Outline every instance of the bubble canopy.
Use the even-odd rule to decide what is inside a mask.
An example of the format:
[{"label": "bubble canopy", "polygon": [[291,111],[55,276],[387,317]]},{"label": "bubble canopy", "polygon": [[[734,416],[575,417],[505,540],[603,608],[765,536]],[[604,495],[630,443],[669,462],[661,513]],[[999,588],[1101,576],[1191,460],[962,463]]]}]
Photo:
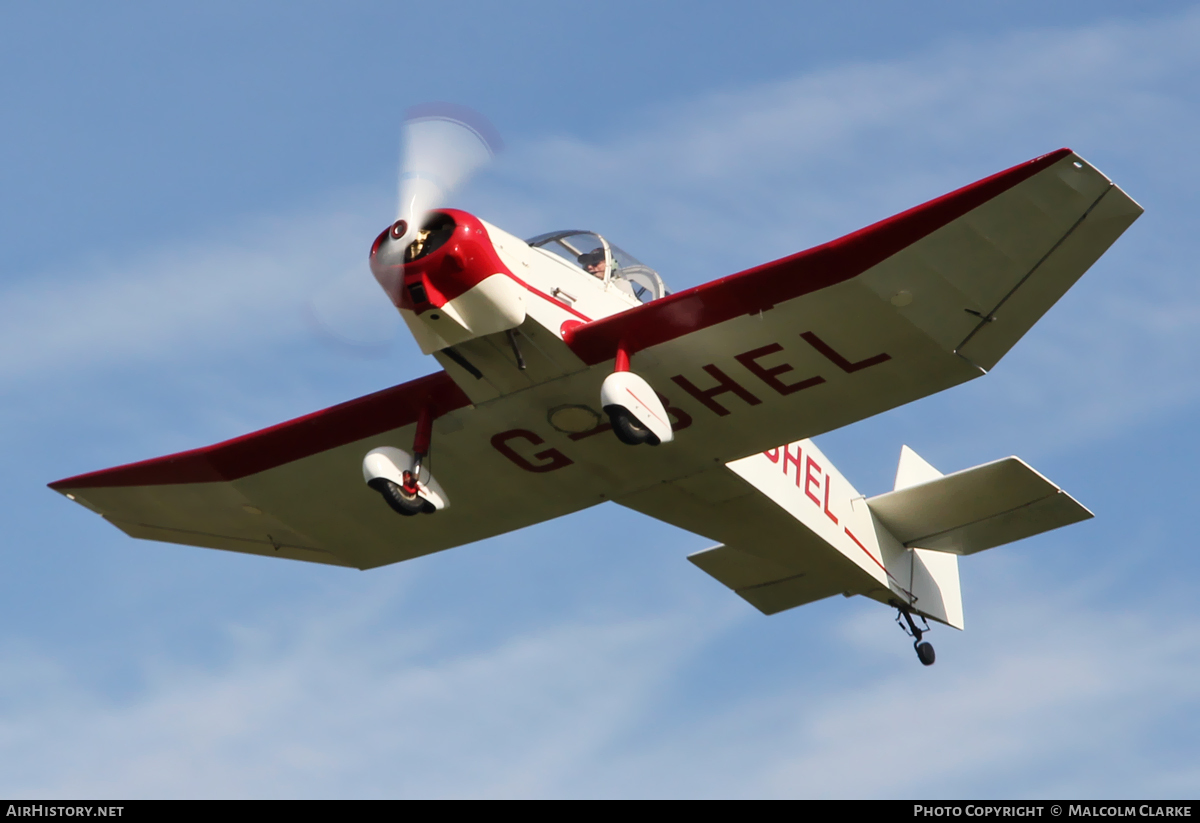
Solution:
[{"label": "bubble canopy", "polygon": [[573,266],[629,294],[644,303],[664,296],[670,292],[657,272],[639,261],[595,232],[575,230],[561,230],[543,234],[527,240],[528,245],[552,253]]}]

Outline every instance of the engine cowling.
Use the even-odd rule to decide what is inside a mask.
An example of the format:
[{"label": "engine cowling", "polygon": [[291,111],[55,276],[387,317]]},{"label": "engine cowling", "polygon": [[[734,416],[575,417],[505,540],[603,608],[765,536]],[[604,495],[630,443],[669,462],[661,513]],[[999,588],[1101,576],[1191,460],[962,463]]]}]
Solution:
[{"label": "engine cowling", "polygon": [[448,209],[431,213],[412,243],[402,243],[410,233],[401,220],[380,234],[371,248],[370,263],[372,273],[401,314],[425,354],[481,336],[518,327],[526,318],[524,291],[500,259],[483,224],[470,213]]}]

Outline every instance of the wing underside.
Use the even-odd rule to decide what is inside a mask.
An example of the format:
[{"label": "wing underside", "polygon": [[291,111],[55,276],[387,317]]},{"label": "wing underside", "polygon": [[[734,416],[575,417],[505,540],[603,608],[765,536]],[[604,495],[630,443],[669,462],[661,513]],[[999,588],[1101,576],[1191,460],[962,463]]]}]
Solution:
[{"label": "wing underside", "polygon": [[1062,150],[1005,172],[830,243],[575,329],[567,341],[586,363],[605,363],[621,343],[632,353],[631,367],[688,414],[683,428],[677,426],[679,447],[690,440],[711,461],[726,462],[796,439],[829,431],[977,377],[993,366],[1143,211],[1107,178],[1069,150]]}]

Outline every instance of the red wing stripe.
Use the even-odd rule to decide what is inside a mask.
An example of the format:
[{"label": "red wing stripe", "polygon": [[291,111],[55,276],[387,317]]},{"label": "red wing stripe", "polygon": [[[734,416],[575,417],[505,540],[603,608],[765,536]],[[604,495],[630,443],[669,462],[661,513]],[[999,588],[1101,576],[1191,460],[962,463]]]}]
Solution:
[{"label": "red wing stripe", "polygon": [[240,437],[202,448],[72,477],[49,484],[55,490],[231,481],[384,432],[416,423],[422,407],[430,402],[434,418],[470,404],[468,398],[446,373],[442,371]]},{"label": "red wing stripe", "polygon": [[850,279],[1070,155],[1072,150],[1064,148],[1011,168],[828,243],[715,281],[694,287],[577,328],[564,337],[574,352],[590,366],[611,359],[618,344],[624,341],[630,354],[740,316],[767,310],[780,303]]}]

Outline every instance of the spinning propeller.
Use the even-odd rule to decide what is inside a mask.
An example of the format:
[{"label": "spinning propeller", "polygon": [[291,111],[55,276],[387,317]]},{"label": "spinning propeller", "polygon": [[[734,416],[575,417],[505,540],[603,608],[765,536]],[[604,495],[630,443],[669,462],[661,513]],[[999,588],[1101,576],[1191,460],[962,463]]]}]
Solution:
[{"label": "spinning propeller", "polygon": [[391,237],[405,247],[414,240],[429,211],[445,205],[453,193],[476,171],[490,161],[502,144],[492,125],[480,115],[466,108],[443,103],[432,103],[413,107],[407,112],[404,128],[404,149],[399,180],[399,202],[396,220],[392,227]]},{"label": "spinning propeller", "polygon": [[[400,167],[397,214],[389,232],[389,247],[401,254],[417,237],[430,212],[444,206],[469,178],[490,161],[503,144],[493,126],[481,115],[468,108],[446,103],[426,103],[408,109],[403,126],[403,150]],[[395,310],[359,266],[355,266],[313,294],[305,306],[308,324],[322,340],[346,352],[368,357],[385,355],[398,326]]]}]

